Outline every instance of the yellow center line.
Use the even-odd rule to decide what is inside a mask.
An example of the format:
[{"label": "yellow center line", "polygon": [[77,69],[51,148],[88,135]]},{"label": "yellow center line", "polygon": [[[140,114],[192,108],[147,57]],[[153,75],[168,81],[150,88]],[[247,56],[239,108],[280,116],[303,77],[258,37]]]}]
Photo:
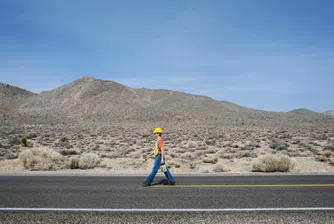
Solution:
[{"label": "yellow center line", "polygon": [[262,184],[249,184],[229,185],[206,185],[191,184],[187,185],[171,185],[173,186],[167,185],[155,185],[151,187],[155,187],[162,188],[168,187],[173,188],[235,188],[254,187],[334,187],[334,184]]}]

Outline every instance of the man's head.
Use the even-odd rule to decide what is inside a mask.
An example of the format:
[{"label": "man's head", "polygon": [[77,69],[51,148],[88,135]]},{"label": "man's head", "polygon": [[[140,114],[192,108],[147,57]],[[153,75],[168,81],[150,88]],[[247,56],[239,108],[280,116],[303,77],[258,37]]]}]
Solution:
[{"label": "man's head", "polygon": [[162,133],[162,129],[160,128],[155,128],[153,134],[154,132],[154,136],[156,137],[160,136],[161,138]]}]

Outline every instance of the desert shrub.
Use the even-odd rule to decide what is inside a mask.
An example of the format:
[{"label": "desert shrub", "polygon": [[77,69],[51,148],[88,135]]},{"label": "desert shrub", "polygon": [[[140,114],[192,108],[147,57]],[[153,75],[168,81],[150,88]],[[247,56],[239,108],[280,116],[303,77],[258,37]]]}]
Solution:
[{"label": "desert shrub", "polygon": [[202,160],[202,162],[207,163],[209,163],[214,164],[218,162],[218,158],[214,157],[203,157]]},{"label": "desert shrub", "polygon": [[90,169],[94,168],[100,164],[101,160],[99,156],[97,154],[93,153],[86,153],[81,156],[79,160],[79,168],[82,169]]},{"label": "desert shrub", "polygon": [[321,155],[317,157],[316,156],[316,160],[321,162],[325,162],[329,160],[328,159],[326,156]]},{"label": "desert shrub", "polygon": [[269,147],[272,149],[279,150],[277,151],[288,150],[286,149],[290,146],[288,144],[284,143],[272,142]]},{"label": "desert shrub", "polygon": [[206,168],[201,168],[199,172],[205,174],[210,173],[210,171]]},{"label": "desert shrub", "polygon": [[323,150],[325,151],[329,150],[328,151],[334,152],[334,146],[328,145],[329,146],[325,146]]},{"label": "desert shrub", "polygon": [[205,152],[208,154],[213,154],[217,153],[218,150],[215,148],[210,148]]},{"label": "desert shrub", "polygon": [[63,149],[59,151],[61,152],[60,153],[65,156],[68,155],[79,155],[80,153],[80,151],[73,149]]},{"label": "desert shrub", "polygon": [[333,166],[334,166],[334,158],[331,158],[329,164]]},{"label": "desert shrub", "polygon": [[26,138],[33,139],[37,138],[38,135],[35,133],[30,133],[26,136],[28,137]]},{"label": "desert shrub", "polygon": [[294,139],[292,142],[292,144],[300,144],[302,142],[298,139]]},{"label": "desert shrub", "polygon": [[218,164],[214,166],[213,171],[218,173],[219,172],[225,172],[225,170],[222,164]]},{"label": "desert shrub", "polygon": [[79,158],[72,158],[69,160],[69,164],[68,164],[70,169],[79,169]]},{"label": "desert shrub", "polygon": [[252,167],[252,171],[255,172],[286,172],[291,171],[289,170],[293,168],[293,163],[289,157],[287,156],[275,156],[271,154],[267,154],[259,157],[253,161]]},{"label": "desert shrub", "polygon": [[178,153],[182,153],[186,152],[186,150],[182,148],[178,148],[180,149],[176,149],[175,152]]},{"label": "desert shrub", "polygon": [[199,157],[204,155],[207,153],[204,151],[196,151],[196,155]]},{"label": "desert shrub", "polygon": [[250,158],[256,158],[257,156],[257,154],[253,152],[244,152],[243,157]]},{"label": "desert shrub", "polygon": [[196,155],[194,153],[188,152],[184,152],[186,153],[181,154],[181,158],[187,160],[192,160],[196,159]]},{"label": "desert shrub", "polygon": [[331,151],[327,150],[323,152],[323,156],[327,157],[327,158],[331,157],[333,153]]},{"label": "desert shrub", "polygon": [[11,137],[9,142],[10,142],[11,145],[20,145],[21,143],[21,141],[19,137],[14,136],[12,137]]},{"label": "desert shrub", "polygon": [[235,155],[234,154],[222,153],[218,155],[220,156],[218,157],[225,159],[231,159],[235,157]]},{"label": "desert shrub", "polygon": [[172,161],[168,163],[168,167],[170,168],[174,168],[172,167],[176,168],[180,168],[181,166],[181,164],[175,161]]},{"label": "desert shrub", "polygon": [[260,148],[260,145],[255,143],[250,143],[246,145],[241,147],[240,149],[243,150],[249,150],[250,151],[255,149],[256,148]]},{"label": "desert shrub", "polygon": [[66,164],[65,163],[65,157],[64,157],[59,153],[50,148],[34,148],[23,151],[19,156],[19,157],[23,164],[26,169],[45,170],[55,170],[65,168]]},{"label": "desert shrub", "polygon": [[27,146],[27,138],[26,137],[22,137],[21,142],[26,148]]}]

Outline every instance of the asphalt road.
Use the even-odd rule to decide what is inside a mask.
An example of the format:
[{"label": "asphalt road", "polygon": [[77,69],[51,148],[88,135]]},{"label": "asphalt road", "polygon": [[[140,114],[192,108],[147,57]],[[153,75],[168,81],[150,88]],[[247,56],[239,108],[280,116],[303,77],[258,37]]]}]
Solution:
[{"label": "asphalt road", "polygon": [[[320,211],[315,209],[328,208],[334,208],[334,175],[321,176],[317,175],[313,176],[307,175],[298,176],[293,175],[276,176],[218,176],[186,177],[176,176],[177,186],[165,186],[166,180],[163,176],[156,177],[157,185],[150,187],[142,187],[143,177],[96,177],[32,176],[0,176],[0,223],[51,223],[101,223],[126,223],[166,223],[181,223],[190,221],[204,223],[265,223],[269,220],[273,223],[334,223],[334,210]],[[272,208],[307,208],[311,211],[270,211]],[[38,208],[63,209],[73,209],[72,211],[38,211]],[[36,209],[36,211],[15,211],[15,208],[29,208]],[[112,211],[112,209],[133,209],[133,211]],[[178,210],[176,209],[200,209],[194,212]],[[220,209],[223,211],[199,211],[202,209]],[[150,213],[151,208],[158,209],[165,209],[165,212],[154,211]],[[74,209],[96,209],[92,211],[75,211]],[[100,209],[111,209],[110,211],[97,211]],[[267,211],[255,211],[259,209],[270,209]],[[244,209],[254,209],[254,211],[241,211]],[[4,210],[14,208],[14,211]],[[148,209],[141,212],[140,209]]]},{"label": "asphalt road", "polygon": [[[152,187],[141,187],[144,177],[70,177],[48,176],[0,176],[0,207],[51,208],[267,208],[324,207],[334,207],[334,175],[326,176],[231,176],[185,177],[179,176],[175,178],[177,182],[177,186],[156,185]],[[165,178],[158,176],[155,180],[164,182]]]}]

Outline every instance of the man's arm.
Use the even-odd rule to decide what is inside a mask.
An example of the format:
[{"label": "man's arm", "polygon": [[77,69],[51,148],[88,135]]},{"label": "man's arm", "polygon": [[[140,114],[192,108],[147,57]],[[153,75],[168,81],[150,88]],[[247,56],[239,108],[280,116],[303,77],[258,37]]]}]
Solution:
[{"label": "man's arm", "polygon": [[161,163],[164,163],[165,154],[163,145],[161,148],[161,150],[162,158]]},{"label": "man's arm", "polygon": [[154,153],[153,151],[152,153],[148,155],[148,157],[144,160],[148,160]]}]

